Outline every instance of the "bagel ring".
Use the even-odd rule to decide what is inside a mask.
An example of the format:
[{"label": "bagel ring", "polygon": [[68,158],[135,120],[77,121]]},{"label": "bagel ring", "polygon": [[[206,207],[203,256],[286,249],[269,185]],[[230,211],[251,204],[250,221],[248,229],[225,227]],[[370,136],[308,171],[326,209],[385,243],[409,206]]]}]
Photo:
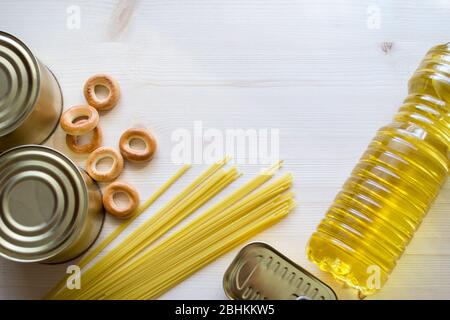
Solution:
[{"label": "bagel ring", "polygon": [[[104,111],[112,109],[117,103],[120,97],[120,87],[117,81],[110,76],[105,74],[99,74],[91,77],[87,80],[84,86],[84,95],[89,105],[93,106],[95,108],[100,111]],[[107,88],[109,92],[107,97],[105,99],[101,99],[96,95],[95,90],[95,86],[103,86]]]},{"label": "bagel ring", "polygon": [[[124,162],[122,157],[120,153],[116,149],[109,147],[100,147],[92,152],[89,156],[86,163],[86,170],[88,173],[94,180],[102,182],[111,181],[118,177],[123,170]],[[105,171],[101,171],[97,169],[97,165],[99,161],[106,158],[112,158],[113,162],[109,170]]]},{"label": "bagel ring", "polygon": [[[149,132],[143,128],[130,128],[123,133],[120,138],[119,145],[120,151],[124,158],[132,162],[146,162],[151,160],[155,151],[157,147],[157,142],[155,137]],[[139,150],[132,148],[130,144],[133,139],[137,139],[142,141],[145,145],[144,150]]]},{"label": "bagel ring", "polygon": [[[97,126],[99,121],[99,117],[98,113],[96,109],[88,105],[78,105],[68,109],[63,113],[61,117],[60,124],[62,128],[67,134],[77,136],[86,134],[91,131]],[[77,121],[86,117],[85,121]]]},{"label": "bagel ring", "polygon": [[[134,214],[139,204],[139,193],[134,187],[129,184],[122,182],[117,181],[110,184],[103,190],[103,194],[102,201],[103,199],[103,204],[107,212],[116,217],[124,219],[129,218]],[[119,193],[124,193],[128,198],[128,202],[127,206],[123,208],[119,208],[115,202],[113,197]]]},{"label": "bagel ring", "polygon": [[[101,128],[98,124],[97,127],[94,128],[93,133],[91,140],[87,143],[83,144],[79,144],[79,136],[75,136],[67,134],[66,137],[66,143],[69,149],[74,152],[77,153],[89,153],[100,147],[102,144],[103,137],[103,133]],[[79,120],[82,121],[86,121],[84,120]]]}]

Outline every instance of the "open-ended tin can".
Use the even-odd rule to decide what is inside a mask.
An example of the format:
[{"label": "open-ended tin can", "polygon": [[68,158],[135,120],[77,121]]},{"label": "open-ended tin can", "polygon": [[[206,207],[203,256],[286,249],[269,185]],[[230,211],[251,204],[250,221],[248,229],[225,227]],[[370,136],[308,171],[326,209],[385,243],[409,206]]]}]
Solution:
[{"label": "open-ended tin can", "polygon": [[26,262],[61,263],[77,257],[89,248],[96,239],[100,232],[104,221],[104,212],[101,199],[101,192],[97,185],[85,172],[80,169],[69,159],[59,152],[48,147],[36,145],[26,145],[11,149],[0,155],[0,255],[13,261]]},{"label": "open-ended tin can", "polygon": [[46,141],[56,128],[62,111],[62,94],[57,80],[48,68],[38,60],[28,48],[20,40],[9,34],[0,31],[0,152],[19,145],[28,144],[40,144]]}]

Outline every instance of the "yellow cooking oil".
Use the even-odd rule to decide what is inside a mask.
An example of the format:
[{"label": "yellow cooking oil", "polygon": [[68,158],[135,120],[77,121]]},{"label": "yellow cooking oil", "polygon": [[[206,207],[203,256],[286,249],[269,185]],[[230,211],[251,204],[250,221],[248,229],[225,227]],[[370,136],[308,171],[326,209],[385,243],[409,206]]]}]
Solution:
[{"label": "yellow cooking oil", "polygon": [[330,273],[336,278],[357,289],[364,295],[369,295],[378,291],[384,284],[430,207],[449,174],[450,162],[450,43],[431,48],[408,83],[408,95],[391,123],[379,130],[347,180],[323,219],[311,237],[307,249],[308,258],[323,270]]}]

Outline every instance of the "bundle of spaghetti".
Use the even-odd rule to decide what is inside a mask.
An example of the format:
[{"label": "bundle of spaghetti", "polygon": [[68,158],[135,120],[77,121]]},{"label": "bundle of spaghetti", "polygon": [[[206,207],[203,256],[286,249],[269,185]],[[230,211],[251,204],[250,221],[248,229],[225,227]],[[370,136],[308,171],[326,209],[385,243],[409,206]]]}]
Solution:
[{"label": "bundle of spaghetti", "polygon": [[288,194],[282,196],[251,211],[246,215],[227,221],[228,225],[221,226],[220,232],[216,231],[207,233],[203,241],[194,241],[188,250],[178,251],[176,247],[171,248],[172,254],[172,258],[161,258],[162,264],[154,265],[154,259],[150,260],[141,270],[135,271],[127,282],[126,289],[108,291],[103,298],[112,299],[130,299],[155,298],[225,252],[232,249],[235,246],[266,227],[279,220],[291,210],[294,204],[292,194]]},{"label": "bundle of spaghetti", "polygon": [[[114,274],[106,281],[104,286],[92,294],[84,297],[91,299],[98,298],[117,299],[142,298],[152,298],[158,296],[163,292],[222,254],[248,238],[252,235],[277,221],[291,210],[294,204],[292,193],[282,194],[292,185],[292,178],[289,174],[249,196],[245,194],[225,209],[220,205],[214,207],[156,246],[134,261],[123,267],[121,272]],[[245,189],[250,190],[252,185],[255,181],[250,182],[222,202],[227,202]],[[151,295],[146,294],[161,285],[159,279],[166,279],[164,288]]]},{"label": "bundle of spaghetti", "polygon": [[[230,158],[225,158],[224,160],[214,164],[166,205],[129,235],[126,239],[114,248],[104,256],[90,268],[82,273],[83,292],[93,286],[124,263],[132,259],[174,226],[196,210],[228,185],[240,176],[235,167],[233,167],[228,170],[221,169]],[[79,292],[71,291],[64,288],[64,289],[48,297],[58,299],[69,298],[74,298],[78,296]]]},{"label": "bundle of spaghetti", "polygon": [[[121,224],[106,238],[98,245],[93,249],[88,252],[77,264],[79,268],[83,268],[87,265],[103,250],[114,240],[134,221],[144,212],[162,195],[183,175],[184,175],[191,166],[190,164],[185,164],[168,180],[154,193],[143,203],[138,207],[132,217]],[[67,281],[67,277],[64,277],[51,291],[47,293],[46,298],[51,296],[62,289]]]},{"label": "bundle of spaghetti", "polygon": [[[134,268],[140,265],[144,260],[152,257],[165,258],[167,253],[167,248],[173,245],[177,242],[182,242],[181,250],[189,246],[189,241],[199,238],[206,225],[215,221],[227,223],[228,214],[244,204],[243,210],[253,206],[257,203],[261,203],[274,195],[266,192],[272,186],[268,186],[260,190],[247,199],[247,202],[240,201],[250,193],[258,188],[271,177],[274,173],[268,174],[266,171],[237,190],[229,196],[211,208],[194,220],[184,228],[161,242],[159,246],[139,257],[133,265],[126,264],[118,271],[114,273],[112,281],[119,283],[120,276],[132,271],[134,272]],[[280,185],[277,191],[279,193],[288,189],[290,185],[290,181],[283,180],[278,181]],[[219,225],[219,227],[210,231],[213,232],[221,230]]]},{"label": "bundle of spaghetti", "polygon": [[140,281],[128,282],[127,290],[122,290],[111,292],[106,292],[105,299],[148,299],[157,297],[186,278],[199,269],[221,255],[230,250],[253,235],[263,230],[285,216],[294,206],[292,194],[283,195],[284,199],[277,199],[277,202],[267,206],[263,206],[253,211],[247,216],[242,217],[237,221],[222,229],[220,233],[211,234],[208,238],[202,241],[189,250],[180,255],[178,259],[171,260],[170,267],[164,262],[163,269],[153,266],[145,270],[146,274],[141,274]]},{"label": "bundle of spaghetti", "polygon": [[[197,231],[201,231],[205,223],[216,219],[220,219],[219,213],[230,207],[258,188],[270,179],[278,170],[281,166],[282,162],[278,162],[271,167],[263,171],[256,177],[235,191],[218,203],[210,208],[202,215],[194,220],[189,224],[190,228],[186,228],[175,234],[186,234],[187,239],[197,236]],[[89,288],[89,290],[83,289],[83,293],[80,294],[79,298],[87,299],[92,297],[95,292],[102,292],[108,288],[109,283],[118,281],[123,275],[133,271],[133,268],[141,263],[141,261],[150,253],[143,253],[140,257],[136,258],[136,263],[133,261],[129,261],[125,263],[119,268],[108,274],[101,282],[94,286]],[[162,242],[167,246],[170,246],[176,238],[174,233]],[[281,186],[286,191],[288,187],[288,181]],[[265,189],[258,192],[263,193]]]}]

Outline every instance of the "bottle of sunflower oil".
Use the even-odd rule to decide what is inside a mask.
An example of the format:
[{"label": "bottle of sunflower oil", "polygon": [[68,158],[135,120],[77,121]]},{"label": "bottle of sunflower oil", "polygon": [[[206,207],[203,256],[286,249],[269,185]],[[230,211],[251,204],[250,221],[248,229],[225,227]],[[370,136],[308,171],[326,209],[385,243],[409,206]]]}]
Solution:
[{"label": "bottle of sunflower oil", "polygon": [[310,239],[307,249],[308,258],[323,270],[330,273],[336,278],[357,289],[364,295],[373,294],[382,287],[446,180],[450,167],[450,43],[431,48],[408,83],[409,94],[391,123],[379,130],[341,190],[334,202]]}]

